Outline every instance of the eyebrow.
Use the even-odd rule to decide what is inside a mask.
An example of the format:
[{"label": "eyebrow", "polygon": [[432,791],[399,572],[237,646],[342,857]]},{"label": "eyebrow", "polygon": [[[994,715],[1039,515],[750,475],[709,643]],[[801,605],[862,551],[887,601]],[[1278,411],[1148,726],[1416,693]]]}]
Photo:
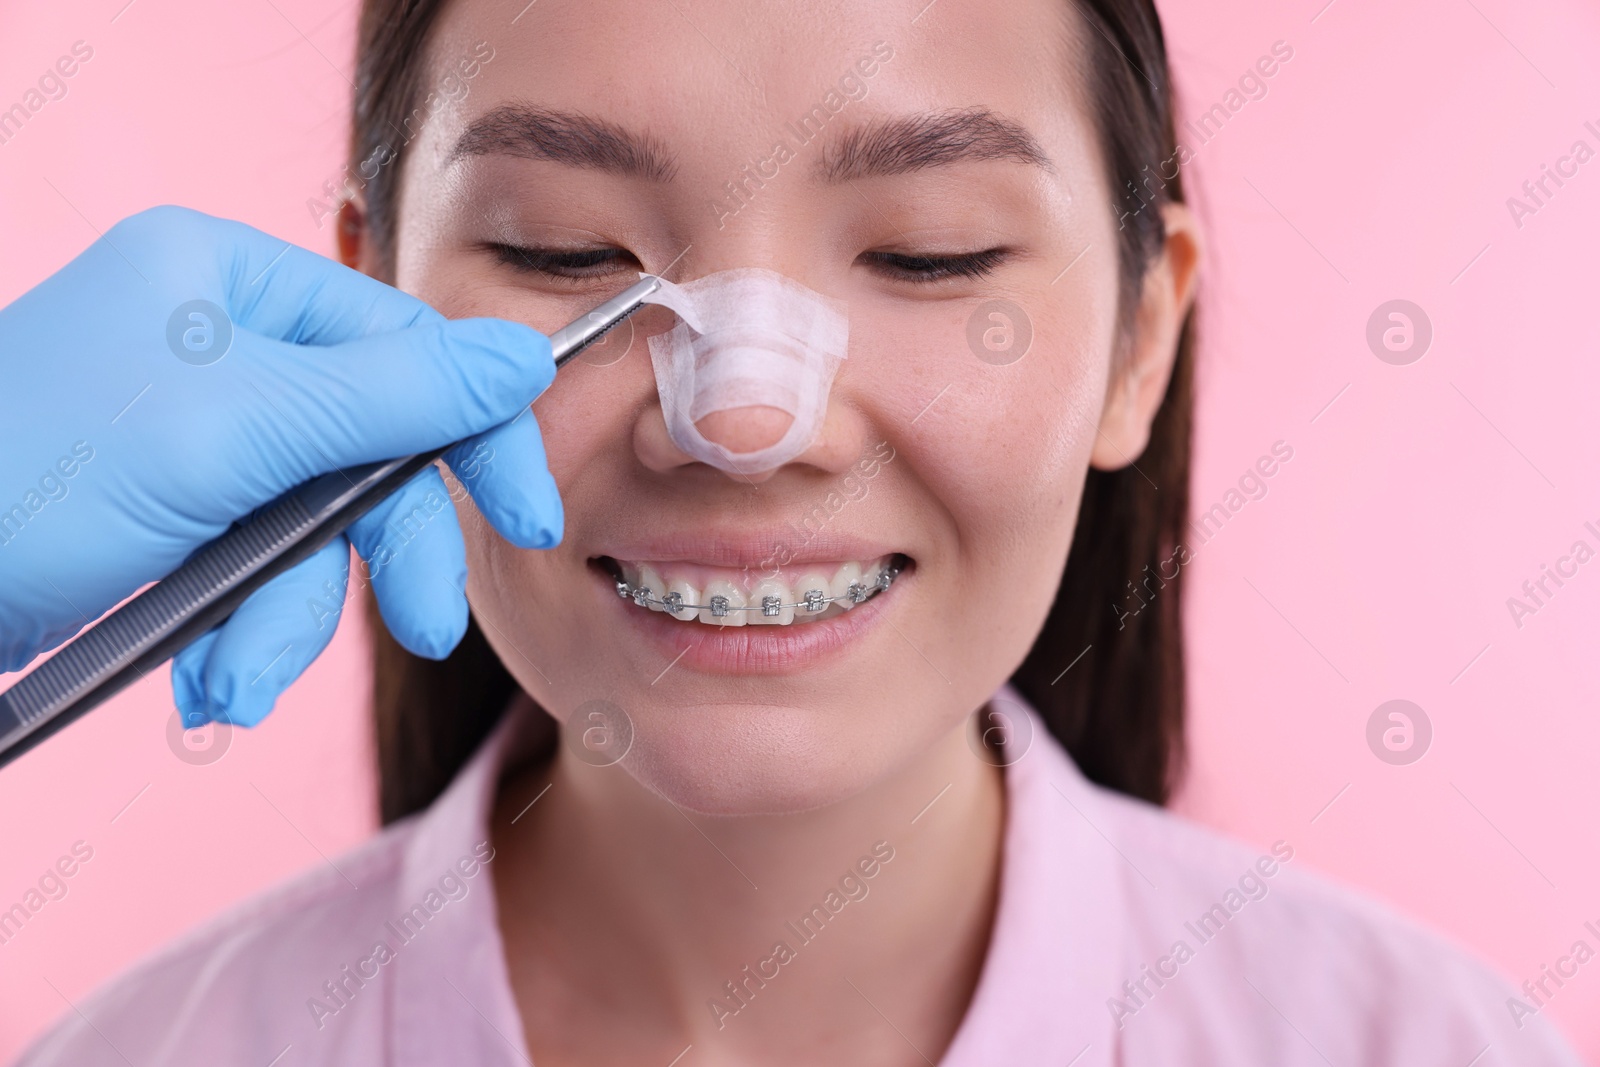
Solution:
[{"label": "eyebrow", "polygon": [[457,140],[446,162],[451,163],[462,157],[498,154],[556,162],[572,166],[662,182],[672,181],[678,170],[672,154],[653,138],[576,112],[547,109],[523,105],[503,105],[474,120]]},{"label": "eyebrow", "polygon": [[897,175],[962,162],[1008,160],[1053,172],[1055,168],[1037,140],[1020,124],[981,107],[933,112],[871,122],[851,130],[825,151],[816,169],[819,178],[834,183],[869,177]]}]

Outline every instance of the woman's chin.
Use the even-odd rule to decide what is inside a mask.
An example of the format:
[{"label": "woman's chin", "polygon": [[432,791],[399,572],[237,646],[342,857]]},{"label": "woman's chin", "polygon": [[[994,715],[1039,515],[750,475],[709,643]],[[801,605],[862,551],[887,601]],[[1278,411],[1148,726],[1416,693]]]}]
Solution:
[{"label": "woman's chin", "polygon": [[763,815],[790,814],[824,807],[852,797],[882,778],[894,760],[870,729],[845,731],[818,710],[767,705],[721,705],[681,710],[635,724],[633,745],[622,765],[639,783],[682,809],[706,815]]}]

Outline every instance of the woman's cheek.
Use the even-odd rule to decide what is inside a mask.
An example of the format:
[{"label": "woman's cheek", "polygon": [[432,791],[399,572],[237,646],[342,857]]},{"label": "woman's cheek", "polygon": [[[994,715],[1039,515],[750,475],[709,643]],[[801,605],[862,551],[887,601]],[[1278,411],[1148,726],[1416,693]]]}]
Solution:
[{"label": "woman's cheek", "polygon": [[1095,360],[1078,345],[1044,345],[1036,338],[1029,352],[1014,364],[991,366],[969,357],[966,366],[951,362],[948,387],[931,408],[904,427],[906,451],[923,455],[922,466],[935,494],[946,497],[951,510],[981,521],[1035,506],[1032,501],[1059,501],[1063,489],[1079,483],[1097,432],[1104,392],[1105,358]]}]

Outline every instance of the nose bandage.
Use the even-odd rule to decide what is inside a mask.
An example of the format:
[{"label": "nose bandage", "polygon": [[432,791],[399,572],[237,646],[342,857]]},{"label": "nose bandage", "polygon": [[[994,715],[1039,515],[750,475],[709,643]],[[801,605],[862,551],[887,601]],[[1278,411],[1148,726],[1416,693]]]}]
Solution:
[{"label": "nose bandage", "polygon": [[[645,299],[672,309],[682,320],[671,330],[648,341],[669,437],[680,450],[697,460],[730,473],[753,474],[772,470],[795,458],[814,442],[823,424],[831,383],[848,346],[846,305],[816,293],[782,275],[764,269],[744,268],[714,273],[680,286],[662,280],[661,289]],[[777,442],[754,451],[736,453],[704,436],[696,424],[711,413],[752,406],[772,407],[791,415],[792,423]]]}]

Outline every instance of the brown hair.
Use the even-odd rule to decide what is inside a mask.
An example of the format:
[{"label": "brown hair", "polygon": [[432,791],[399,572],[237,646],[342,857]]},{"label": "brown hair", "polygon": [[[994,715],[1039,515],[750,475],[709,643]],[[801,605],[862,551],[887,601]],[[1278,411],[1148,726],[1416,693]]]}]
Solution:
[{"label": "brown hair", "polygon": [[[1186,522],[1193,395],[1193,316],[1183,324],[1171,380],[1137,467],[1089,472],[1071,549],[1053,606],[1031,650],[1012,679],[1091,781],[1162,804],[1181,773],[1184,757],[1184,670],[1180,575],[1174,565]],[[1173,127],[1173,102],[1163,33],[1152,0],[1073,0],[1084,23],[1090,86],[1109,184],[1119,192],[1119,298],[1123,336],[1129,336],[1147,268],[1164,246],[1161,204],[1184,201]],[[411,656],[387,634],[369,594],[367,612],[374,638],[374,705],[382,819],[386,824],[427,806],[443,790],[497,721],[518,687],[472,621],[460,645],[441,662]],[[420,95],[423,50],[445,0],[364,0],[359,31],[351,159],[363,182],[368,240],[386,271],[392,267],[400,158],[424,103]],[[1120,611],[1137,594],[1141,610]]]}]

